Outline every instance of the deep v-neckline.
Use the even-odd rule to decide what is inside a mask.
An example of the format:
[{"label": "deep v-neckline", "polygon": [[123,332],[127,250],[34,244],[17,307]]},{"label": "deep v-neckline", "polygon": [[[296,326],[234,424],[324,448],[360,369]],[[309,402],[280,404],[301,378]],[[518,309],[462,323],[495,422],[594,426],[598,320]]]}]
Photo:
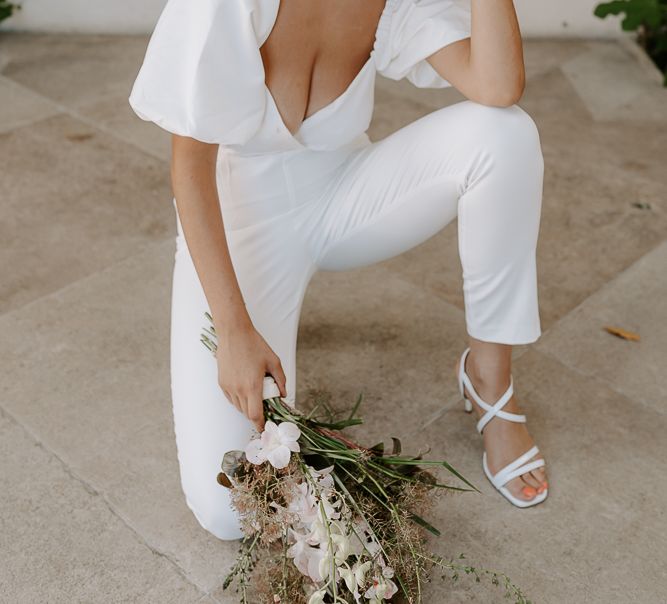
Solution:
[{"label": "deep v-neckline", "polygon": [[293,138],[298,139],[306,124],[318,117],[322,114],[340,104],[344,99],[356,85],[356,84],[362,77],[373,60],[373,50],[371,54],[364,65],[347,87],[341,94],[325,105],[310,115],[303,119],[296,131],[292,132],[288,127],[278,107],[276,100],[266,82],[264,84],[265,92],[270,100],[282,127]]},{"label": "deep v-neckline", "polygon": [[296,131],[292,132],[288,127],[281,113],[275,98],[266,81],[266,71],[260,49],[267,41],[277,21],[277,17],[280,4],[280,0],[278,0],[278,9],[273,24],[262,42],[257,48],[262,72],[263,85],[266,95],[269,99],[278,118],[281,126],[293,140],[299,142],[300,135],[306,124],[318,117],[325,112],[332,109],[343,101],[343,100],[357,84],[372,63],[373,63],[379,28],[381,22],[384,14],[388,7],[389,1],[385,2],[376,26],[372,48],[368,58],[356,75],[341,94],[309,116],[303,119]]}]

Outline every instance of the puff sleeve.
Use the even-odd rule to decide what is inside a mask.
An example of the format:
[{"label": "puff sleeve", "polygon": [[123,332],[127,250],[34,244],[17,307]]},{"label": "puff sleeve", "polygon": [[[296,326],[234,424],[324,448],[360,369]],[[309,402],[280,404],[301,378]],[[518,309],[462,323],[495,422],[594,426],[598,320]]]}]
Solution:
[{"label": "puff sleeve", "polygon": [[266,101],[264,90],[264,70],[259,48],[270,32],[277,14],[279,0],[168,0],[150,39],[143,62],[131,91],[129,102],[135,113],[142,119],[155,122],[160,127],[175,134],[192,137],[206,143],[229,144],[242,144],[256,132],[263,117]]},{"label": "puff sleeve", "polygon": [[388,0],[378,25],[375,48],[377,72],[386,77],[397,80],[406,78],[414,85],[421,88],[442,88],[452,85],[442,77],[437,72],[425,59],[442,47],[470,36],[471,26],[470,0]]}]

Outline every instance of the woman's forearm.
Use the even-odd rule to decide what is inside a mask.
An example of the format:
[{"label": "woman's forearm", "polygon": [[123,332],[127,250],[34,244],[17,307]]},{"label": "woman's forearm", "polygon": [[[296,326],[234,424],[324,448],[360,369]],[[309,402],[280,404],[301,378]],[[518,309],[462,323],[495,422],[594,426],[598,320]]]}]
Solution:
[{"label": "woman's forearm", "polygon": [[510,104],[519,98],[523,92],[525,81],[525,75],[521,37],[513,0],[471,0],[472,8],[472,27],[470,47],[470,61],[469,66],[474,77],[479,84],[480,91],[487,96],[495,96],[504,104]]},{"label": "woman's forearm", "polygon": [[427,58],[437,72],[470,99],[484,104],[503,106],[511,105],[518,101],[523,92],[525,84],[525,70],[521,37],[513,0],[471,0],[471,37],[451,44]]},{"label": "woman's forearm", "polygon": [[252,327],[231,261],[224,229],[216,182],[216,162],[218,146],[200,142],[190,138],[174,135],[172,139],[172,154],[171,171],[172,183],[177,209],[188,248],[203,288],[213,317],[216,330],[219,334],[235,329],[246,329]]}]

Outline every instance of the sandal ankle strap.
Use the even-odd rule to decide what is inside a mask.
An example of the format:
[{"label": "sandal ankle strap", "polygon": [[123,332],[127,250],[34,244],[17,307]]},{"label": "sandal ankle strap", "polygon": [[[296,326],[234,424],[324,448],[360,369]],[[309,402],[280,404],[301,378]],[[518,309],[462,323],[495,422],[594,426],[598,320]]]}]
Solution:
[{"label": "sandal ankle strap", "polygon": [[526,416],[523,414],[518,414],[505,411],[503,409],[513,394],[513,377],[510,375],[510,383],[508,387],[501,397],[492,405],[483,400],[476,391],[468,375],[465,370],[465,361],[470,350],[469,346],[462,354],[459,367],[459,388],[462,396],[464,392],[464,386],[475,401],[481,408],[485,410],[485,414],[481,417],[477,423],[477,430],[481,434],[487,423],[497,416],[503,419],[519,423],[526,423]]}]

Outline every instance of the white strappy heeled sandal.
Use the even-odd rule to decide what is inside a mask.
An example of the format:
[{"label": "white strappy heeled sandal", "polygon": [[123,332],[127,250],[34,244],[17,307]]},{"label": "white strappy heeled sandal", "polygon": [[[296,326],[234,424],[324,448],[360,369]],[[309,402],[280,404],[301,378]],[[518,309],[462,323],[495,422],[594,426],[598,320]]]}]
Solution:
[{"label": "white strappy heeled sandal", "polygon": [[[516,506],[523,508],[535,505],[545,500],[548,494],[548,488],[529,500],[523,500],[514,496],[505,486],[508,482],[514,478],[545,465],[544,459],[528,461],[539,452],[538,446],[534,446],[512,462],[493,475],[488,468],[486,452],[484,452],[482,462],[484,472],[491,484],[509,501]],[[486,411],[477,423],[477,430],[481,434],[486,424],[496,416],[509,421],[525,423],[526,419],[525,415],[512,413],[502,410],[513,394],[513,380],[510,375],[510,386],[493,406],[482,400],[474,388],[470,379],[465,370],[465,360],[471,348],[467,348],[461,355],[458,374],[459,389],[464,401],[465,412],[471,413],[473,409],[472,403],[465,395],[464,387],[480,407]]]}]

